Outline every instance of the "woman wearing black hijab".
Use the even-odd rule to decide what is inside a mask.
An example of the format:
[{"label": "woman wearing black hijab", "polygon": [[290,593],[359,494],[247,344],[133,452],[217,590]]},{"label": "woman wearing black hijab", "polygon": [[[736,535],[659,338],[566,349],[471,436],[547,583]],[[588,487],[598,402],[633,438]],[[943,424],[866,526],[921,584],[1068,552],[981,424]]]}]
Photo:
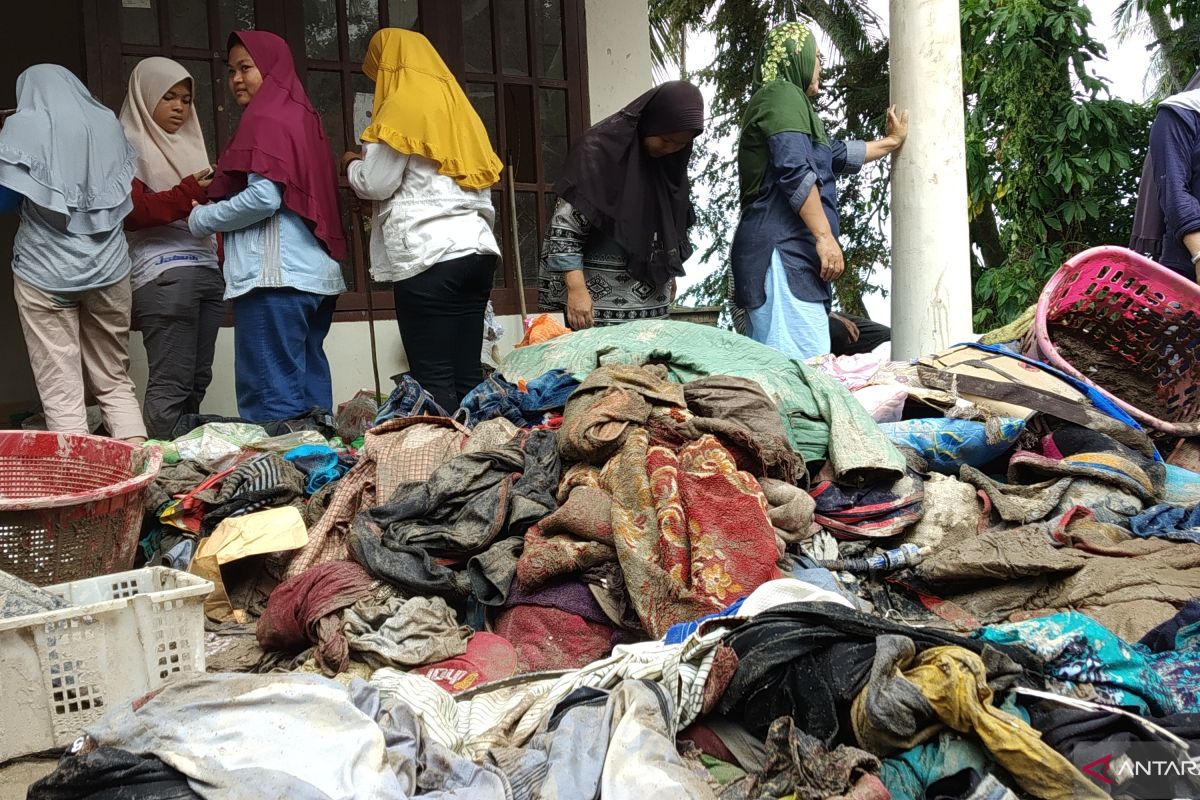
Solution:
[{"label": "woman wearing black hijab", "polygon": [[699,89],[686,81],[671,81],[646,92],[617,113],[591,127],[571,150],[564,175],[554,187],[559,198],[544,240],[540,266],[539,303],[543,310],[563,312],[569,327],[578,329],[667,316],[675,278],[684,275],[683,263],[693,251],[686,234],[693,221],[688,165],[693,141],[704,129],[704,105]]}]

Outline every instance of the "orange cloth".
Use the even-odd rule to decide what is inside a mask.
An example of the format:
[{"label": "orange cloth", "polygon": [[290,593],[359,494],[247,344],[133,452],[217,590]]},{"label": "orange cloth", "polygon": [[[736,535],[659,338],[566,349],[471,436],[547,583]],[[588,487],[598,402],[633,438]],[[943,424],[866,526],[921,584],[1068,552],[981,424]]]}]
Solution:
[{"label": "orange cloth", "polygon": [[542,314],[533,320],[529,325],[524,338],[515,346],[519,348],[542,343],[571,332],[571,331],[549,314]]}]

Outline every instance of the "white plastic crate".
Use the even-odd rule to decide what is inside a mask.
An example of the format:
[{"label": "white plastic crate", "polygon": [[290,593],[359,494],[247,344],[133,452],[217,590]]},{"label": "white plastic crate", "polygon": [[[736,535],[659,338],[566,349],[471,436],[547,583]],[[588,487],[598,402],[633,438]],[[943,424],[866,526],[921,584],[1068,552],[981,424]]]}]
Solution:
[{"label": "white plastic crate", "polygon": [[163,567],[152,567],[44,587],[72,604],[68,608],[0,620],[0,760],[71,744],[84,728],[121,703],[127,703],[164,684],[173,674],[205,670],[203,599],[214,589],[212,583],[197,576]]}]

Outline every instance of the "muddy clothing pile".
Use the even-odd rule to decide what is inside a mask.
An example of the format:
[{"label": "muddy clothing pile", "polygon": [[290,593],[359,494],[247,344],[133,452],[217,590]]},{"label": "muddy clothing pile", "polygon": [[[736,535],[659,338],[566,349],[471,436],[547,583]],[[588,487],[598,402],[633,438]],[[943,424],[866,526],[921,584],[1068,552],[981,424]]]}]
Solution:
[{"label": "muddy clothing pile", "polygon": [[[358,395],[328,429],[263,429],[224,419],[181,434],[148,504],[144,555],[202,573],[220,586],[206,605],[209,674],[180,678],[146,698],[116,701],[51,775],[30,789],[30,798],[91,798],[89,787],[121,786],[121,797],[547,798],[551,797],[846,798],[1100,798],[1110,794],[1200,796],[1194,777],[1175,775],[1166,784],[1083,769],[1105,753],[1146,745],[1183,760],[1200,726],[1200,475],[1162,459],[1169,447],[1090,388],[1000,346],[961,346],[908,363],[861,355],[799,363],[735,334],[685,323],[649,321],[564,335],[516,350],[451,418],[406,376],[366,429],[368,399]],[[0,585],[10,603],[45,602],[23,588]]]}]

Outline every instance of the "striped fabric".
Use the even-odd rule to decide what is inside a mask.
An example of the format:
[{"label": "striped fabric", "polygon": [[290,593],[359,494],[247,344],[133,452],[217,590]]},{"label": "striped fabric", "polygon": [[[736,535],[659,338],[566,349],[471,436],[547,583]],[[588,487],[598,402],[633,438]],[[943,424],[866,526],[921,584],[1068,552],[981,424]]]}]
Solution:
[{"label": "striped fabric", "polygon": [[230,501],[236,496],[265,492],[281,487],[298,487],[302,490],[304,483],[304,476],[294,466],[279,455],[272,453],[263,453],[247,460],[239,465],[225,478],[217,495],[215,505],[220,505]]},{"label": "striped fabric", "polygon": [[676,732],[697,719],[703,706],[705,687],[720,642],[727,630],[717,627],[677,645],[649,642],[617,646],[610,657],[557,677],[538,673],[499,682],[457,699],[425,677],[384,668],[375,672],[370,682],[379,689],[385,705],[401,701],[412,707],[424,724],[425,734],[445,747],[475,760],[483,759],[492,749],[524,747],[533,735],[544,729],[557,705],[575,689],[583,686],[611,690],[626,679],[655,681],[672,697]]}]

